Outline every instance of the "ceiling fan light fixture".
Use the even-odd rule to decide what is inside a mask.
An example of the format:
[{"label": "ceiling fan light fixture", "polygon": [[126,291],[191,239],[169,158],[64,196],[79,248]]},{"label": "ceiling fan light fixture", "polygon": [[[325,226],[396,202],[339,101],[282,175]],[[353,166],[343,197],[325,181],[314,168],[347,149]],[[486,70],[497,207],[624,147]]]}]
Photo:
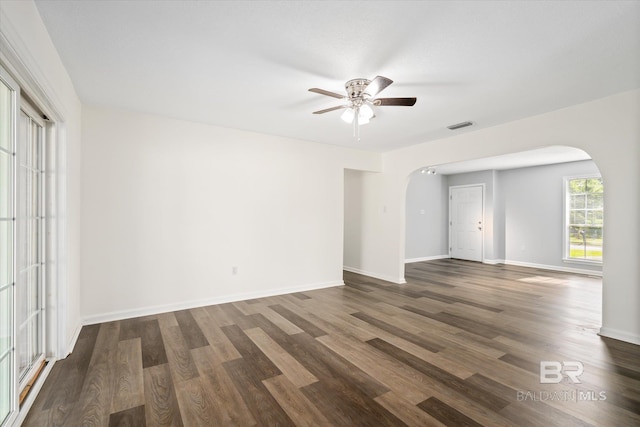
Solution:
[{"label": "ceiling fan light fixture", "polygon": [[344,122],[349,123],[349,124],[353,122],[355,113],[353,109],[354,108],[348,108],[342,113],[341,118]]},{"label": "ceiling fan light fixture", "polygon": [[416,102],[416,98],[374,98],[380,92],[394,82],[392,80],[382,76],[377,76],[372,80],[360,78],[350,80],[345,84],[346,96],[333,92],[318,88],[310,88],[308,91],[335,98],[342,99],[346,99],[346,104],[336,106],[313,112],[313,114],[322,114],[340,109],[345,109],[341,115],[341,119],[348,124],[353,124],[354,138],[359,139],[359,127],[368,123],[375,116],[372,106],[413,106]]},{"label": "ceiling fan light fixture", "polygon": [[368,105],[367,104],[363,104],[363,105],[359,107],[359,118],[358,116],[359,121],[363,124],[368,123],[369,121],[374,115],[372,108]]}]

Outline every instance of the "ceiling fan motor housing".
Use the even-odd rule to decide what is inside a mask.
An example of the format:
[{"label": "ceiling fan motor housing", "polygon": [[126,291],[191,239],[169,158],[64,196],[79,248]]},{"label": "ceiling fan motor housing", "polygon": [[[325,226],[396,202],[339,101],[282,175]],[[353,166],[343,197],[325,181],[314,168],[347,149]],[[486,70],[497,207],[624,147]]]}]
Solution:
[{"label": "ceiling fan motor housing", "polygon": [[359,78],[350,80],[345,84],[345,89],[347,93],[348,97],[351,101],[362,100],[365,96],[365,94],[367,98],[370,95],[364,91],[371,82],[370,80],[366,79]]}]

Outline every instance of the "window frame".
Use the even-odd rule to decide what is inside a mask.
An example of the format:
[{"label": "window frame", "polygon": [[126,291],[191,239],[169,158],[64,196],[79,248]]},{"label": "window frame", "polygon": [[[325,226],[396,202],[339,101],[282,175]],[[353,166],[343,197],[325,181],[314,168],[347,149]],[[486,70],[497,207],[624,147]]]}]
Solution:
[{"label": "window frame", "polygon": [[[600,179],[604,181],[600,173],[588,173],[586,174],[582,174],[563,177],[563,240],[563,262],[570,263],[596,265],[602,266],[604,260],[600,260],[577,258],[570,257],[570,238],[569,234],[570,214],[571,208],[568,187],[570,181],[578,179]],[[603,241],[603,259],[604,257],[604,223],[602,227]],[[604,219],[604,204],[605,190],[603,190],[603,206],[602,210]]]}]

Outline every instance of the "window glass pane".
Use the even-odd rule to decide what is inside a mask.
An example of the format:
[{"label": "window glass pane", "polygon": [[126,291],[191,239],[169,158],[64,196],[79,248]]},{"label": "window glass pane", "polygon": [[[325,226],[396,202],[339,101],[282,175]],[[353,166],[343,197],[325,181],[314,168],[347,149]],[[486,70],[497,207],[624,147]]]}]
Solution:
[{"label": "window glass pane", "polygon": [[586,180],[584,179],[574,179],[569,181],[569,193],[583,193],[585,192],[586,184]]},{"label": "window glass pane", "polygon": [[588,214],[588,224],[591,225],[602,225],[603,223],[603,212],[601,211],[589,211]]},{"label": "window glass pane", "polygon": [[18,146],[17,150],[19,163],[23,165],[27,165],[27,160],[29,157],[29,137],[31,121],[25,113],[21,111],[18,126]]},{"label": "window glass pane", "polygon": [[603,191],[603,183],[601,178],[593,178],[591,179],[587,179],[586,182],[586,192],[591,193],[602,193]]},{"label": "window glass pane", "polygon": [[585,196],[581,194],[579,195],[572,195],[571,198],[571,209],[583,209],[585,206]]},{"label": "window glass pane", "polygon": [[596,193],[592,194],[587,194],[587,208],[592,209],[602,209],[603,207],[603,194],[601,193]]},{"label": "window glass pane", "polygon": [[585,212],[581,210],[577,210],[575,211],[571,211],[570,216],[570,223],[573,224],[577,225],[581,224],[585,224]]},{"label": "window glass pane", "polygon": [[[0,288],[8,285],[12,283],[13,261],[13,234],[12,236],[13,227],[11,221],[0,221]],[[5,307],[0,304],[0,311],[5,312]]]},{"label": "window glass pane", "polygon": [[11,393],[12,389],[11,384],[11,365],[12,353],[10,353],[0,360],[0,424],[2,424],[9,414],[11,409]]},{"label": "window glass pane", "polygon": [[40,173],[38,172],[30,172],[30,198],[29,202],[30,206],[30,211],[29,216],[32,217],[38,216],[40,211],[39,209],[39,205],[40,187],[39,189]]},{"label": "window glass pane", "polygon": [[40,127],[36,122],[31,121],[31,133],[32,137],[30,140],[30,156],[28,165],[34,169],[39,169],[38,159],[39,161],[39,153]]},{"label": "window glass pane", "polygon": [[603,235],[603,198],[604,186],[601,178],[580,178],[567,181],[567,203],[569,211],[567,228],[569,246],[568,250],[569,258],[597,261],[602,261]]},{"label": "window glass pane", "polygon": [[0,356],[10,349],[11,345],[11,332],[12,326],[11,321],[13,313],[11,296],[12,288],[10,287],[6,287],[0,291]]},{"label": "window glass pane", "polygon": [[0,218],[9,218],[13,216],[11,209],[12,202],[11,197],[12,191],[12,181],[11,177],[12,171],[12,155],[6,152],[0,151]]}]

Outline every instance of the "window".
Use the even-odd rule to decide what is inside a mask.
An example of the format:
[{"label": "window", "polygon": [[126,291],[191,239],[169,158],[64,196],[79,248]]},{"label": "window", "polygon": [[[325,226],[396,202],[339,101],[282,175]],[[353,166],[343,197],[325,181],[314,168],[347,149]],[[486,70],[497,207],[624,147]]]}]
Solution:
[{"label": "window", "polygon": [[44,312],[45,294],[45,203],[44,171],[45,161],[45,124],[41,114],[21,96],[19,86],[8,74],[4,68],[0,67],[0,425],[11,425],[19,412],[21,394],[39,371],[45,358],[45,317]]},{"label": "window", "polygon": [[565,229],[566,235],[565,258],[569,260],[597,262],[602,262],[603,244],[603,207],[604,185],[601,177],[578,177],[565,179],[566,211]]}]

